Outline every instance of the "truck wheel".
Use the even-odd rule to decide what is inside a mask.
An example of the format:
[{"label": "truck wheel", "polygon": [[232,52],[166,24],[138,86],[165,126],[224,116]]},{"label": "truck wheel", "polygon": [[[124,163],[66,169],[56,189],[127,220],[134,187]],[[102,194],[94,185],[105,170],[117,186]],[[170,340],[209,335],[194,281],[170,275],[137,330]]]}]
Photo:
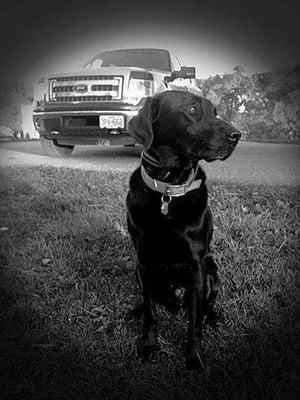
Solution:
[{"label": "truck wheel", "polygon": [[72,152],[75,146],[73,145],[62,145],[58,144],[56,140],[50,140],[43,137],[40,137],[40,141],[42,150],[45,155],[55,157],[68,157]]}]

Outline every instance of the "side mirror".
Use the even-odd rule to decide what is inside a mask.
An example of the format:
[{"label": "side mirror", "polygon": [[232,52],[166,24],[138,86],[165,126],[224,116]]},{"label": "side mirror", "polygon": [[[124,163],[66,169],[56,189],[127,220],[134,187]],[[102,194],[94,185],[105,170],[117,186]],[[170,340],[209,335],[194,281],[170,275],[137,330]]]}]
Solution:
[{"label": "side mirror", "polygon": [[194,79],[196,76],[196,72],[195,67],[188,67],[182,66],[180,71],[179,72],[180,76],[179,76],[180,78],[189,79]]},{"label": "side mirror", "polygon": [[167,82],[170,82],[175,80],[176,79],[180,78],[185,79],[194,79],[196,75],[195,68],[196,67],[188,67],[182,66],[180,70],[181,71],[173,71],[171,74],[171,76],[167,76],[163,79]]}]

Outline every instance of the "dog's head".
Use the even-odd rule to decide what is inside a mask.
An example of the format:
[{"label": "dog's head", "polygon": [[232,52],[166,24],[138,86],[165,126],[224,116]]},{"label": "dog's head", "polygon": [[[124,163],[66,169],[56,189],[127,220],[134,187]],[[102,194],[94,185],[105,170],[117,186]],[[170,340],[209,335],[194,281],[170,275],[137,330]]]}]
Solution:
[{"label": "dog's head", "polygon": [[147,149],[151,147],[156,148],[160,146],[167,146],[173,150],[178,156],[183,155],[199,160],[203,159],[207,161],[212,161],[217,159],[224,160],[230,156],[237,144],[241,136],[240,132],[230,124],[217,118],[216,109],[210,101],[197,95],[183,91],[166,91],[146,100],[144,105],[136,117],[132,118],[129,123],[129,131],[132,136]]}]

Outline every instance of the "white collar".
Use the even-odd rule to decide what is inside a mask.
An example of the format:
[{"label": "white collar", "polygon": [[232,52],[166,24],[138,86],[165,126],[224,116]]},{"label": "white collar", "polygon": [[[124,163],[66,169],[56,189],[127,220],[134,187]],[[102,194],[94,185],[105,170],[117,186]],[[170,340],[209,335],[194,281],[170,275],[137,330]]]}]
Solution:
[{"label": "white collar", "polygon": [[180,185],[174,185],[161,181],[155,179],[149,176],[143,166],[141,166],[141,175],[144,182],[149,188],[155,191],[162,193],[171,197],[179,197],[184,195],[188,192],[199,188],[202,182],[202,179],[195,180],[198,170],[198,165],[195,171],[193,168],[190,175],[185,183]]}]

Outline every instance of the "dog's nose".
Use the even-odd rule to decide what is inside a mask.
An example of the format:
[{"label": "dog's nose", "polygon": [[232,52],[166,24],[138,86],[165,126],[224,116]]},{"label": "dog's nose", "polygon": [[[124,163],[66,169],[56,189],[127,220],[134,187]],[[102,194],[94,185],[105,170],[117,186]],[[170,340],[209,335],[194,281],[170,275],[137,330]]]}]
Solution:
[{"label": "dog's nose", "polygon": [[231,132],[229,136],[229,139],[233,141],[238,141],[241,137],[241,133],[237,131],[233,131],[235,132]]}]

